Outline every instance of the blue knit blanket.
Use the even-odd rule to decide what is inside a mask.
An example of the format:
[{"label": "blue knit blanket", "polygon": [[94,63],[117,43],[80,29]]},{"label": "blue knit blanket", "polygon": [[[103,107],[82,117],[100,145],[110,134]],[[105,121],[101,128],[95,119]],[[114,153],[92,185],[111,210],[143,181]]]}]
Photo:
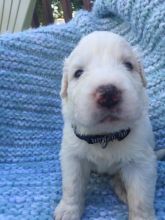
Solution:
[{"label": "blue knit blanket", "polygon": [[[79,11],[73,20],[67,24],[61,25],[53,25],[16,34],[6,34],[0,36],[0,220],[52,220],[54,210],[61,197],[61,173],[58,152],[59,154],[63,123],[61,114],[59,93],[63,62],[63,59],[70,53],[82,36],[96,30],[108,30],[122,35],[134,46],[138,46],[142,53],[146,77],[148,81],[148,92],[150,99],[150,115],[155,135],[157,148],[163,148],[165,143],[165,35],[165,0],[96,0],[94,7],[92,12]],[[109,185],[109,177],[93,174],[91,178],[88,190],[83,220],[122,220],[127,219],[127,206],[118,200]],[[159,220],[165,220],[165,162],[158,162],[158,177],[156,189],[155,204],[156,213]]]}]

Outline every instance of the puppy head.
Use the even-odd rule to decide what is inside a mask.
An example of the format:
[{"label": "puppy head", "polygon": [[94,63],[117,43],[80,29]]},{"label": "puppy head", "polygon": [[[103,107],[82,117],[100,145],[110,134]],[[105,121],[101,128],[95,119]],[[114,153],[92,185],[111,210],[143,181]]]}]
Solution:
[{"label": "puppy head", "polygon": [[82,39],[70,55],[65,61],[61,90],[61,94],[63,105],[63,113],[65,120],[69,120],[73,124],[79,127],[85,127],[92,130],[94,133],[111,131],[126,127],[140,118],[146,106],[146,102],[145,89],[146,83],[143,72],[143,69],[135,53],[129,44],[119,35],[109,32],[102,32],[93,32]]}]

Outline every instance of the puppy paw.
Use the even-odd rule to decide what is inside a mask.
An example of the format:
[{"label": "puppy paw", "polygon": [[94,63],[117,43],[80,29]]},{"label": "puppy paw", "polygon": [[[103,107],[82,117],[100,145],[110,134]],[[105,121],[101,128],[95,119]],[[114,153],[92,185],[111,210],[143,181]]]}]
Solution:
[{"label": "puppy paw", "polygon": [[64,203],[66,202],[61,201],[55,210],[54,216],[55,218],[55,220],[80,220],[80,208],[76,205],[71,205]]},{"label": "puppy paw", "polygon": [[129,220],[156,220],[156,217],[153,215],[149,215],[145,213],[141,213],[137,214],[139,213],[135,214],[130,214],[129,212]]}]

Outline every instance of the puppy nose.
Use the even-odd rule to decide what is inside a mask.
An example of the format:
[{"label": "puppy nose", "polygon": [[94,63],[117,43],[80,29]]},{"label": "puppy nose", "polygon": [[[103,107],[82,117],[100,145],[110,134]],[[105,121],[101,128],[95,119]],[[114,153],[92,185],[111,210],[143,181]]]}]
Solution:
[{"label": "puppy nose", "polygon": [[115,86],[110,84],[108,85],[103,85],[99,87],[98,88],[96,91],[96,102],[102,107],[110,108],[113,107],[118,104],[121,100],[121,91]]}]

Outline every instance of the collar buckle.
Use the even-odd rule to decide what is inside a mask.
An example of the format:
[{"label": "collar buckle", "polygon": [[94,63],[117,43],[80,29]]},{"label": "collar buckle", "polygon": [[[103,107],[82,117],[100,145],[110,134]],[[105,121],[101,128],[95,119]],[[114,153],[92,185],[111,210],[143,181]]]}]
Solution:
[{"label": "collar buckle", "polygon": [[106,148],[106,147],[108,143],[107,139],[108,138],[104,137],[103,138],[100,142],[101,145],[103,149]]}]

